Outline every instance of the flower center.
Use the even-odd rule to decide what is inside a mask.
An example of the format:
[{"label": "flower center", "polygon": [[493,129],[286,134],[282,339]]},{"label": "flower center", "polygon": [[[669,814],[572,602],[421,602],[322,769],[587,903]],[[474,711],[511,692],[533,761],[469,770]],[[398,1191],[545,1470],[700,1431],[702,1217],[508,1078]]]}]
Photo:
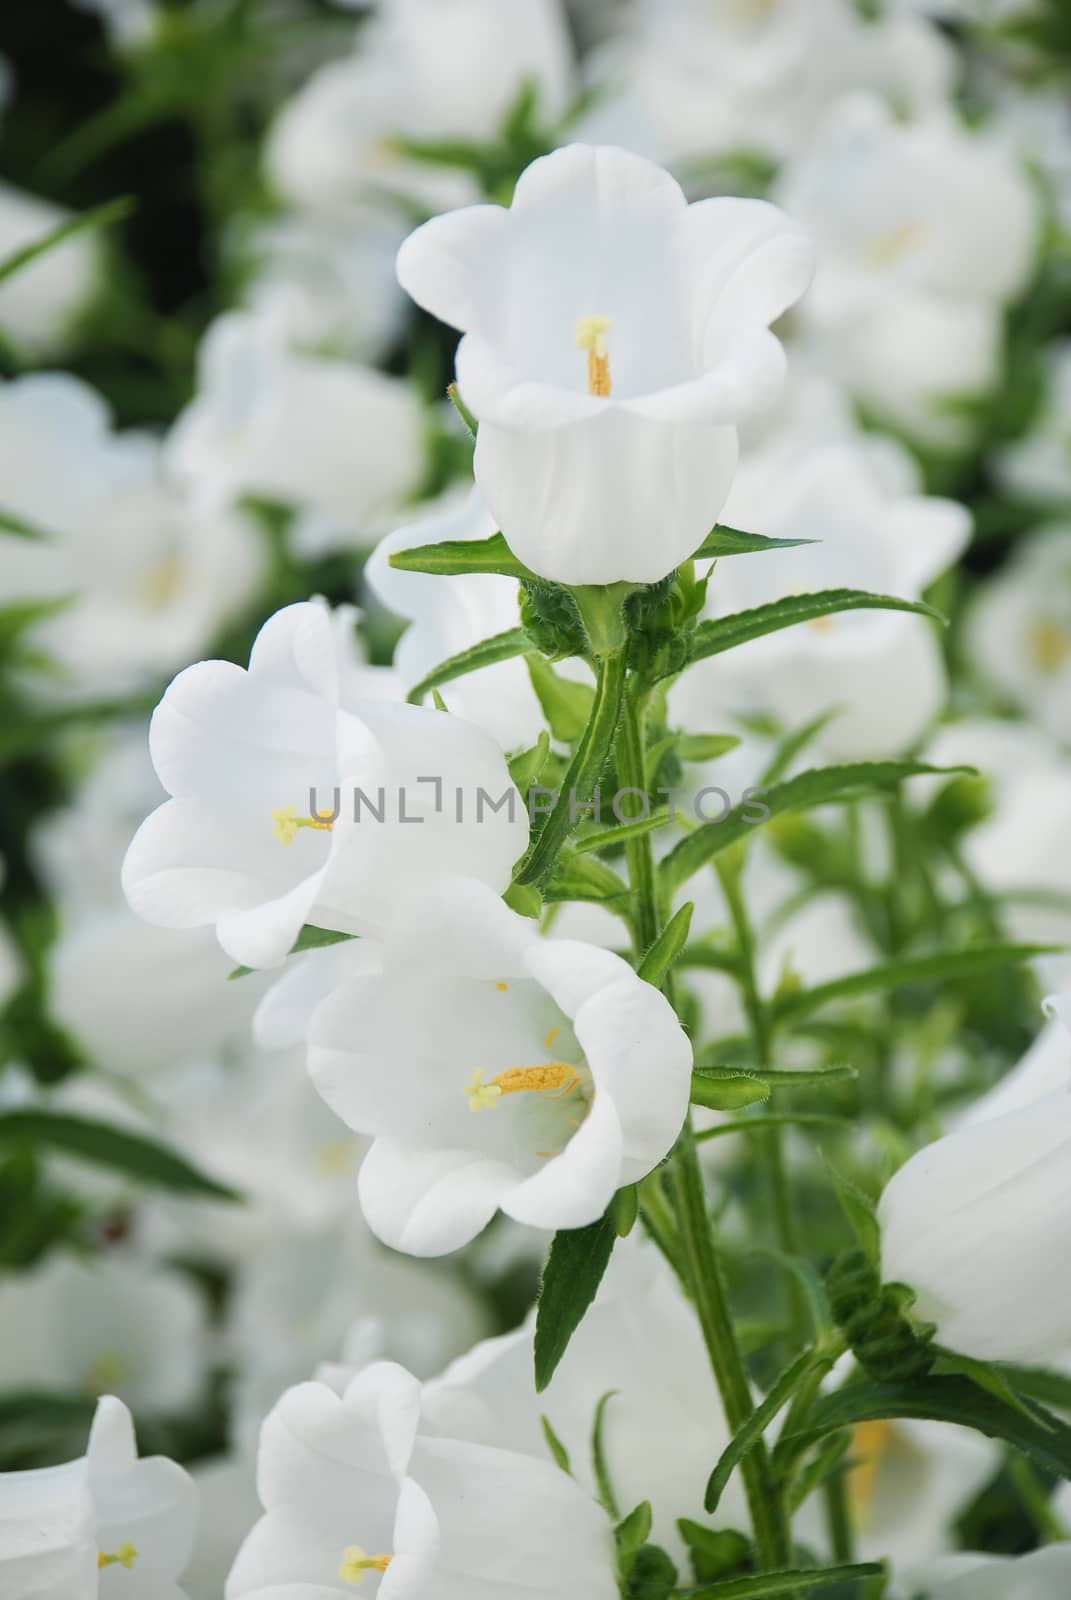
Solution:
[{"label": "flower center", "polygon": [[1071,628],[1050,619],[1039,619],[1031,628],[1028,644],[1029,654],[1040,671],[1045,674],[1056,674],[1071,655]]},{"label": "flower center", "polygon": [[138,1552],[135,1546],[130,1541],[124,1541],[116,1551],[108,1553],[98,1552],[97,1562],[98,1570],[113,1565],[118,1565],[128,1570],[133,1567],[138,1556]]},{"label": "flower center", "polygon": [[297,816],[293,804],[271,811],[273,826],[272,831],[277,840],[286,847],[292,844],[299,829],[308,828],[320,831],[332,831],[334,817],[325,815]]},{"label": "flower center", "polygon": [[[581,1085],[581,1079],[575,1067],[568,1063],[550,1060],[545,1063],[508,1067],[485,1082],[482,1068],[476,1068],[464,1090],[472,1112],[493,1107],[504,1095],[521,1092],[548,1093],[554,1098],[565,1098]],[[561,1030],[559,1025],[550,1030],[544,1042],[544,1048],[549,1054],[552,1043]]]},{"label": "flower center", "polygon": [[905,220],[872,239],[865,247],[864,254],[868,264],[878,268],[890,266],[908,254],[922,241],[925,231],[921,223]]},{"label": "flower center", "polygon": [[607,341],[606,336],[611,324],[607,317],[594,314],[580,318],[575,325],[575,340],[577,348],[587,352],[588,391],[592,396],[610,398],[612,385]]},{"label": "flower center", "polygon": [[373,1571],[380,1573],[385,1573],[392,1560],[392,1556],[388,1554],[368,1556],[361,1546],[354,1544],[344,1548],[339,1574],[343,1582],[355,1586],[361,1583],[368,1572]]},{"label": "flower center", "polygon": [[84,1370],[82,1381],[83,1392],[95,1395],[117,1391],[130,1373],[130,1363],[121,1352],[113,1350],[101,1350]]}]

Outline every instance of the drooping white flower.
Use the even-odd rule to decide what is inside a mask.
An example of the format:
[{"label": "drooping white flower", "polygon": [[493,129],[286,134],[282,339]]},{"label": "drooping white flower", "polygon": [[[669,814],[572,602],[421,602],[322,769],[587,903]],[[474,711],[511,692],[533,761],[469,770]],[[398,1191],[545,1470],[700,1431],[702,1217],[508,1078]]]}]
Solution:
[{"label": "drooping white flower", "polygon": [[500,1600],[576,1600],[611,1600],[617,1593],[609,1520],[594,1500],[554,1465],[521,1454],[459,1440],[425,1435],[420,1429],[421,1387],[403,1368],[378,1362],[355,1377],[341,1396],[323,1383],[304,1383],[286,1392],[262,1427],[257,1487],[265,1511],[240,1550],[226,1587],[226,1600],[267,1599],[289,1590],[326,1600],[350,1595],[359,1582],[382,1600],[413,1600],[433,1593],[437,1600],[469,1600],[483,1588]]},{"label": "drooping white flower", "polygon": [[999,377],[1003,307],[1026,288],[1039,241],[1040,207],[1027,174],[999,143],[967,131],[949,114],[901,124],[879,100],[861,94],[839,101],[797,160],[786,164],[775,190],[777,200],[815,236],[820,266],[812,291],[800,309],[801,355],[809,351],[815,366],[843,382],[868,407],[929,444],[957,449],[969,429],[954,402],[986,392]]},{"label": "drooping white flower", "polygon": [[112,1395],[98,1400],[85,1457],[53,1467],[0,1474],[0,1585],[6,1600],[184,1600],[184,1591],[177,1586],[192,1549],[196,1517],[196,1491],[187,1471],[162,1455],[139,1460],[131,1416],[125,1405]]},{"label": "drooping white flower", "polygon": [[234,311],[216,319],[200,347],[198,392],[174,424],[165,450],[169,468],[199,505],[225,507],[246,496],[258,496],[294,506],[303,516],[295,537],[314,552],[367,540],[376,523],[414,492],[423,469],[423,414],[417,395],[406,382],[352,362],[303,353],[288,347],[285,318]]},{"label": "drooping white flower", "polygon": [[[45,356],[64,349],[74,334],[79,314],[87,307],[99,283],[102,269],[99,240],[83,231],[48,250],[0,284],[0,328],[34,355]],[[73,217],[71,212],[7,184],[0,184],[0,261],[40,239]]]},{"label": "drooping white flower", "polygon": [[6,1276],[0,1286],[0,1310],[5,1332],[0,1353],[0,1381],[5,1389],[49,1390],[94,1395],[115,1394],[141,1413],[178,1413],[196,1401],[206,1378],[208,1351],[207,1313],[201,1293],[185,1274],[116,1253],[84,1262],[55,1253],[31,1270]]},{"label": "drooping white flower", "polygon": [[440,1255],[470,1241],[499,1209],[519,1221],[542,1228],[583,1226],[600,1216],[617,1188],[640,1179],[668,1152],[681,1127],[689,1097],[691,1049],[667,1001],[612,953],[571,940],[543,940],[531,924],[511,911],[482,884],[457,879],[427,893],[390,929],[379,972],[350,979],[315,1010],[310,1029],[309,1068],[318,1090],[349,1126],[375,1140],[360,1173],[360,1201],[372,1230],[392,1247],[417,1255]]},{"label": "drooping white flower", "polygon": [[1,533],[0,603],[52,601],[58,608],[35,625],[32,642],[60,668],[59,678],[34,679],[37,693],[121,694],[153,681],[208,644],[225,620],[254,594],[262,573],[262,561],[251,526],[242,518],[198,515],[161,480],[159,445],[146,434],[114,434],[105,404],[92,389],[67,374],[29,375],[0,386],[0,509],[25,521],[45,536],[36,540]]},{"label": "drooping white flower", "polygon": [[1071,1291],[1063,1268],[1071,1243],[1071,1094],[1066,1087],[1023,1108],[956,1131],[916,1152],[888,1182],[879,1202],[882,1275],[886,1281],[908,1284],[916,1293],[914,1314],[936,1325],[938,1343],[977,1358],[1028,1362],[1058,1357],[1071,1348]]},{"label": "drooping white flower", "polygon": [[1055,1543],[1016,1557],[967,1552],[951,1554],[920,1566],[909,1575],[907,1592],[924,1600],[1063,1600],[1071,1587],[1071,1545]]},{"label": "drooping white flower", "polygon": [[[724,561],[716,567],[709,584],[708,614],[718,616],[814,590],[849,587],[915,600],[966,548],[970,525],[967,510],[952,501],[921,495],[914,463],[891,440],[864,434],[852,424],[839,396],[807,384],[797,394],[792,413],[743,458],[723,513],[725,522],[774,536],[815,541],[773,556]],[[840,758],[891,755],[907,749],[939,714],[948,690],[934,623],[902,612],[857,611],[837,614],[756,640],[726,655],[693,666],[676,685],[670,704],[683,725],[709,729],[712,719],[745,705],[773,711],[787,727],[799,726],[829,709],[837,712],[820,737],[823,747]]]},{"label": "drooping white flower", "polygon": [[[1071,742],[1071,527],[1055,524],[1021,541],[1004,566],[984,579],[966,615],[964,639],[968,661],[981,682],[1056,739]],[[1071,430],[1065,447],[1068,455],[1068,489],[1071,494]]]},{"label": "drooping white flower", "polygon": [[146,820],[132,843],[123,868],[123,886],[133,908],[147,920],[171,927],[215,926],[222,946],[236,960],[254,967],[282,961],[304,922],[344,932],[370,933],[384,927],[399,899],[435,877],[472,872],[502,891],[527,840],[527,821],[518,803],[476,816],[480,792],[496,801],[507,791],[517,801],[501,752],[486,734],[451,716],[417,707],[347,700],[330,613],[323,603],[309,602],[284,608],[267,621],[254,643],[248,672],[228,662],[200,662],[178,676],[153,715],[150,743],[157,774],[172,797]]},{"label": "drooping white flower", "polygon": [[465,399],[480,421],[475,457],[475,479],[515,554],[543,577],[571,584],[656,581],[696,550],[723,506],[737,458],[736,423],[773,402],[783,379],[784,355],[768,326],[803,293],[813,268],[809,242],[778,210],[760,201],[721,198],[689,206],[675,181],[655,165],[615,147],[569,146],[533,163],[520,178],[511,208],[483,205],[436,218],[410,236],[399,254],[399,278],[417,302],[466,334],[458,350],[458,380]]},{"label": "drooping white flower", "polygon": [[549,126],[564,110],[570,94],[572,74],[571,50],[559,0],[514,0],[506,10],[495,0],[392,0],[362,32],[356,52],[323,65],[281,111],[269,135],[265,159],[270,182],[291,205],[303,211],[340,217],[368,198],[399,199],[435,211],[476,199],[476,185],[470,172],[410,158],[397,148],[396,140],[490,142],[527,85],[535,86],[538,120]]}]

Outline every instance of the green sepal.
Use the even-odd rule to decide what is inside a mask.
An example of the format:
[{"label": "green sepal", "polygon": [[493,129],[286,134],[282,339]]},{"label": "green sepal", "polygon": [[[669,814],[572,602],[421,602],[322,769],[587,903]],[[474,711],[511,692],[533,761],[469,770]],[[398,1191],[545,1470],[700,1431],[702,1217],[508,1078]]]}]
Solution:
[{"label": "green sepal", "polygon": [[932,1334],[921,1331],[904,1315],[904,1287],[883,1284],[877,1270],[861,1249],[842,1253],[827,1271],[826,1284],[833,1315],[865,1373],[879,1382],[901,1382],[923,1377],[932,1370],[939,1354],[932,1343]]}]

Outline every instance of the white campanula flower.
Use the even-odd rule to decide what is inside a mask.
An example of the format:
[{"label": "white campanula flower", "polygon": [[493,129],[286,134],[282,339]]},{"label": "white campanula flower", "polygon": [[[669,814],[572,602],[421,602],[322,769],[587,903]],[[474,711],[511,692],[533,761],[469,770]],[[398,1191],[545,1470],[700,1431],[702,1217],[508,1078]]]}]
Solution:
[{"label": "white campanula flower", "polygon": [[555,1465],[506,1450],[428,1434],[421,1429],[421,1386],[402,1367],[377,1362],[356,1376],[340,1395],[324,1383],[304,1383],[286,1392],[263,1425],[258,1462],[258,1490],[265,1512],[241,1548],[226,1586],[226,1600],[268,1600],[282,1593],[317,1595],[317,1600],[350,1596],[357,1585],[379,1600],[468,1600],[482,1588],[500,1600],[577,1600],[611,1600],[617,1593],[610,1523],[595,1501]]},{"label": "white campanula flower", "polygon": [[458,879],[428,891],[393,926],[383,949],[381,969],[349,978],[314,1010],[309,1032],[309,1068],[318,1090],[350,1127],[374,1139],[360,1172],[360,1202],[372,1230],[390,1246],[417,1255],[441,1255],[473,1239],[498,1210],[535,1228],[578,1227],[598,1219],[618,1187],[641,1179],[669,1151],[680,1129],[689,1099],[691,1049],[667,1001],[615,954],[574,940],[545,940],[480,882]]},{"label": "white campanula flower", "polygon": [[[214,926],[227,954],[252,967],[281,962],[304,922],[344,932],[372,933],[386,925],[398,901],[428,880],[458,872],[475,874],[501,892],[528,840],[527,822],[498,746],[476,727],[431,709],[347,699],[345,671],[328,607],[310,602],[286,607],[268,620],[254,643],[248,671],[228,662],[199,662],[176,677],[153,716],[149,741],[157,774],[172,797],[145,821],[131,845],[123,867],[123,887],[132,906],[144,919],[170,927]],[[479,796],[496,803],[508,792],[514,802],[493,810]]]},{"label": "white campanula flower", "polygon": [[178,1584],[192,1549],[196,1518],[196,1490],[186,1470],[162,1455],[139,1460],[130,1413],[119,1399],[107,1395],[98,1402],[85,1457],[53,1467],[0,1474],[0,1587],[6,1600],[186,1600]]},{"label": "white campanula flower", "polygon": [[295,538],[313,553],[366,539],[369,526],[414,492],[424,467],[423,415],[418,396],[405,381],[355,363],[301,352],[288,346],[286,315],[278,321],[278,304],[260,316],[245,311],[224,314],[211,325],[200,348],[198,393],[174,423],[165,451],[170,470],[198,505],[210,508],[229,505],[249,495],[292,505],[301,515]]},{"label": "white campanula flower", "polygon": [[653,164],[612,146],[571,145],[533,163],[519,180],[510,209],[485,204],[436,218],[413,233],[398,255],[400,281],[418,303],[465,333],[456,358],[460,390],[480,421],[475,456],[476,481],[515,554],[541,576],[570,584],[656,581],[693,553],[721,511],[737,460],[737,422],[772,403],[782,384],[785,355],[768,326],[804,292],[813,269],[810,243],[781,212],[761,201],[720,198],[689,206],[675,180]]},{"label": "white campanula flower", "polygon": [[159,21],[159,11],[155,0],[70,0],[80,10],[98,15],[113,42],[120,47],[138,46],[150,40]]},{"label": "white campanula flower", "polygon": [[1071,1347],[1071,1291],[1063,1268],[1071,1245],[1071,1093],[1066,1087],[1023,1108],[960,1129],[917,1151],[887,1184],[879,1202],[882,1274],[885,1281],[908,1284],[916,1293],[914,1315],[936,1325],[938,1342],[967,1355],[985,1359],[1031,1362],[1059,1357]]},{"label": "white campanula flower", "polygon": [[926,1600],[1063,1600],[1071,1589],[1071,1546],[1065,1543],[1055,1543],[1016,1557],[970,1552],[958,1552],[920,1566],[909,1574],[905,1592]]},{"label": "white campanula flower", "polygon": [[783,169],[775,191],[777,201],[814,234],[820,270],[798,317],[803,346],[818,368],[839,378],[869,408],[929,444],[957,449],[969,430],[955,403],[987,391],[999,377],[1003,310],[1028,285],[1040,236],[1040,206],[1026,170],[996,141],[969,132],[948,113],[902,124],[877,98],[853,94],[833,106],[810,145]]},{"label": "white campanula flower", "polygon": [[[487,638],[520,626],[517,582],[496,574],[461,574],[444,577],[392,569],[389,557],[397,551],[447,540],[473,540],[489,537],[497,528],[478,492],[451,491],[418,520],[382,538],[365,565],[364,576],[377,598],[389,609],[411,621],[395,650],[394,667],[405,689],[409,689],[441,662]],[[517,658],[478,670],[443,686],[441,693],[448,708],[491,733],[507,751],[534,745],[546,722],[523,659]],[[555,669],[569,676],[591,676],[580,663],[566,663]]]},{"label": "white campanula flower", "polygon": [[[811,591],[849,587],[915,600],[965,549],[971,528],[968,512],[956,502],[920,494],[917,471],[907,454],[889,439],[865,434],[853,425],[838,394],[807,384],[797,394],[792,412],[744,455],[722,517],[729,525],[814,542],[769,557],[720,562],[711,577],[707,610],[714,617]],[[687,726],[708,727],[718,705],[723,718],[745,703],[775,713],[787,727],[800,725],[829,709],[837,712],[820,736],[823,747],[839,758],[890,756],[910,747],[936,718],[948,692],[935,624],[911,614],[868,610],[836,614],[756,640],[725,656],[694,665],[673,690],[673,706]]]},{"label": "white campanula flower", "polygon": [[[87,308],[102,278],[100,241],[84,231],[49,249],[0,284],[0,327],[20,346],[39,356],[62,350],[72,341],[80,313]],[[0,182],[0,260],[37,241],[73,217],[72,213],[39,197]]]},{"label": "white campanula flower", "polygon": [[27,539],[0,532],[0,603],[47,601],[55,605],[33,628],[32,641],[56,665],[56,673],[33,679],[38,694],[121,694],[153,681],[208,644],[227,618],[253,596],[262,575],[262,561],[251,525],[237,516],[200,516],[162,480],[159,444],[146,434],[113,432],[106,403],[79,379],[60,373],[31,375],[0,385],[0,509],[30,525],[42,537]]}]

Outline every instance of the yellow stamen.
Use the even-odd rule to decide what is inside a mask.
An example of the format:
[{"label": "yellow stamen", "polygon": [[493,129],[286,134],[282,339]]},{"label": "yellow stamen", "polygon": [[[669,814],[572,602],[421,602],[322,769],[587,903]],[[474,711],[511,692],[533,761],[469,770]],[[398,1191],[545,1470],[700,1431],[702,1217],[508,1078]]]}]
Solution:
[{"label": "yellow stamen", "polygon": [[271,814],[273,825],[272,832],[281,844],[288,846],[292,844],[299,829],[309,828],[319,831],[332,831],[334,818],[330,816],[315,814],[311,816],[297,816],[293,804],[284,807],[272,810]]},{"label": "yellow stamen", "polygon": [[551,1028],[544,1041],[543,1048],[549,1052],[554,1040],[561,1031],[561,1025],[557,1025]]},{"label": "yellow stamen", "polygon": [[111,1553],[99,1552],[97,1560],[98,1570],[116,1564],[128,1570],[133,1567],[138,1556],[138,1551],[132,1543],[126,1541],[120,1545],[116,1551]]},{"label": "yellow stamen", "polygon": [[581,1081],[574,1067],[563,1062],[550,1062],[545,1064],[509,1067],[484,1083],[482,1069],[476,1069],[465,1089],[472,1110],[476,1111],[488,1108],[504,1095],[520,1092],[532,1092],[543,1093],[555,1091],[555,1098],[567,1096],[580,1086]]},{"label": "yellow stamen", "polygon": [[345,1548],[339,1574],[343,1582],[358,1586],[369,1571],[385,1573],[393,1558],[388,1554],[381,1554],[369,1557],[359,1545],[354,1544]]},{"label": "yellow stamen", "polygon": [[505,981],[500,981],[495,984],[496,991],[505,992],[508,990],[508,985]]},{"label": "yellow stamen", "polygon": [[575,340],[577,348],[587,351],[588,393],[596,397],[609,398],[612,390],[608,348],[606,335],[611,325],[609,319],[602,315],[594,314],[580,318],[575,325]]},{"label": "yellow stamen", "polygon": [[1071,628],[1050,619],[1040,619],[1031,628],[1028,644],[1029,654],[1040,671],[1046,674],[1054,674],[1060,670],[1071,655]]},{"label": "yellow stamen", "polygon": [[919,222],[903,221],[870,241],[864,249],[864,257],[870,265],[880,268],[892,265],[908,253],[923,240],[925,230]]},{"label": "yellow stamen", "polygon": [[809,625],[812,629],[823,633],[831,631],[833,626],[831,617],[818,617],[811,620]]},{"label": "yellow stamen", "polygon": [[853,1518],[860,1524],[865,1524],[872,1510],[880,1467],[895,1435],[895,1429],[887,1419],[859,1423],[853,1428],[851,1452],[855,1462],[847,1476],[847,1498]]}]

